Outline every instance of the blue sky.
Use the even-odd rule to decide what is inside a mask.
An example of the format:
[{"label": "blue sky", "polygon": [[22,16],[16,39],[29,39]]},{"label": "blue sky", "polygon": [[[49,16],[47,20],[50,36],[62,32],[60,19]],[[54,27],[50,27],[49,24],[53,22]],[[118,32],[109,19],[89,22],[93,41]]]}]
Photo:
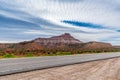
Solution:
[{"label": "blue sky", "polygon": [[65,33],[69,33],[76,38],[84,42],[95,41],[108,42],[114,45],[120,45],[120,0],[71,0],[0,0],[0,43],[5,43],[18,42],[27,40],[31,40],[35,38],[42,37],[49,37],[59,35]]}]

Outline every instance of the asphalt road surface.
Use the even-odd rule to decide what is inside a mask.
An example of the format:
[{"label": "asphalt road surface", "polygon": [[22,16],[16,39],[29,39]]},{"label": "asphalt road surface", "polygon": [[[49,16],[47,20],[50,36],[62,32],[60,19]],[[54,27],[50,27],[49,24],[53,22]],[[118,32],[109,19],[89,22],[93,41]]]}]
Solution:
[{"label": "asphalt road surface", "polygon": [[85,54],[77,55],[61,56],[51,56],[43,57],[29,58],[11,59],[1,59],[0,62],[0,73],[1,77],[3,75],[10,74],[14,73],[27,71],[36,70],[47,68],[66,65],[72,64],[85,62],[90,61],[104,59],[112,58],[116,57],[120,57],[120,53],[101,53],[99,54]]}]

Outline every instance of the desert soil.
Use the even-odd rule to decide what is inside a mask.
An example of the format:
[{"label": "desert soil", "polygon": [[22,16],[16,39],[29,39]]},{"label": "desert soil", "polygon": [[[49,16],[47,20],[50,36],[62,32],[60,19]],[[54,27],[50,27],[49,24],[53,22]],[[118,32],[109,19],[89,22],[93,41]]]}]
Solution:
[{"label": "desert soil", "polygon": [[84,63],[71,65],[60,67],[51,68],[47,69],[40,70],[28,72],[15,74],[5,76],[1,76],[0,79],[1,80],[120,80],[120,58],[112,58],[114,59],[110,59],[97,61],[88,62]]}]

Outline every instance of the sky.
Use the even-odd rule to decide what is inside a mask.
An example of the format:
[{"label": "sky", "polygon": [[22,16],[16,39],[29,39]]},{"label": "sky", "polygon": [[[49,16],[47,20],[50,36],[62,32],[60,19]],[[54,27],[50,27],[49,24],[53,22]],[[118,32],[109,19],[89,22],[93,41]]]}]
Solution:
[{"label": "sky", "polygon": [[111,43],[113,45],[120,45],[120,0],[0,0],[0,43],[13,43],[30,40],[40,37],[44,37],[45,38],[62,34],[67,33],[69,33],[73,36],[81,41],[85,42],[94,41]]}]

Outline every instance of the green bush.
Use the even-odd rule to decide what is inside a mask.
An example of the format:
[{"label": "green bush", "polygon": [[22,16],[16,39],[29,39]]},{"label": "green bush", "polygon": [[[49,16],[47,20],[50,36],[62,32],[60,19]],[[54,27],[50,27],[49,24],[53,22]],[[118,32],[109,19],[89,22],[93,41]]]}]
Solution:
[{"label": "green bush", "polygon": [[5,58],[14,58],[16,56],[13,54],[7,54],[9,53],[5,54],[2,56]]},{"label": "green bush", "polygon": [[34,56],[33,53],[27,53],[25,57],[33,57]]},{"label": "green bush", "polygon": [[73,53],[69,52],[57,52],[56,55],[71,55]]}]

